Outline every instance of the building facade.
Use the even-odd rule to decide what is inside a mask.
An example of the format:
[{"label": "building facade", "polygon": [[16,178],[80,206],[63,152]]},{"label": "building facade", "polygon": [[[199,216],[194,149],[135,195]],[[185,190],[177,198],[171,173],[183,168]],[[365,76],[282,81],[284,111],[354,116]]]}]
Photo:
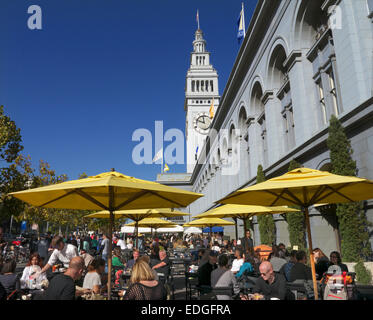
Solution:
[{"label": "building facade", "polygon": [[[197,163],[193,167],[188,181],[171,181],[170,176],[159,175],[157,181],[205,194],[185,210],[195,215],[216,206],[214,202],[239,189],[256,183],[257,166],[262,164],[267,179],[287,172],[290,160],[294,159],[306,167],[327,171],[331,159],[326,144],[330,116],[335,115],[340,119],[351,142],[358,169],[358,176],[373,179],[373,4],[371,0],[259,0],[219,104],[219,108],[214,117]],[[312,208],[311,213],[311,227],[314,247],[321,247],[326,254],[338,248],[338,230],[322,209]],[[276,214],[276,242],[289,245],[287,224],[282,216]],[[365,202],[365,209],[369,221],[373,222],[373,200]],[[261,243],[258,226],[254,217],[254,243]],[[235,231],[232,227],[228,232],[232,237]]]}]

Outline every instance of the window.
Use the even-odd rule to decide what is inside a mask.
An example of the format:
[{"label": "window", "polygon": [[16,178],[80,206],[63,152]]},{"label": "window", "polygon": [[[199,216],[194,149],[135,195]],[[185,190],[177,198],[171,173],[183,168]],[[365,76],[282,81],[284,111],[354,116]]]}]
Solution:
[{"label": "window", "polygon": [[328,72],[327,72],[329,80],[329,84],[330,92],[332,100],[332,104],[333,112],[336,116],[338,116],[340,112],[339,111],[337,99],[337,95],[335,83],[334,74],[332,69],[330,68]]},{"label": "window", "polygon": [[192,84],[192,92],[196,91],[195,90],[195,82],[193,79]]},{"label": "window", "polygon": [[324,92],[323,87],[321,81],[321,79],[319,79],[317,83],[316,83],[318,91],[319,97],[319,101],[321,109],[321,113],[323,124],[327,124],[327,119],[326,106]]},{"label": "window", "polygon": [[214,90],[213,81],[211,80],[210,82],[211,92],[215,91]]},{"label": "window", "polygon": [[369,16],[372,17],[373,17],[373,0],[367,0],[368,10]]},{"label": "window", "polygon": [[263,161],[264,166],[267,166],[267,152],[268,148],[267,143],[267,138],[266,125],[265,114],[263,111],[263,114],[259,117],[258,122],[260,126],[261,130],[262,145],[263,151],[263,157],[264,157]]},{"label": "window", "polygon": [[202,79],[201,84],[201,90],[203,93],[204,89],[204,82]]}]

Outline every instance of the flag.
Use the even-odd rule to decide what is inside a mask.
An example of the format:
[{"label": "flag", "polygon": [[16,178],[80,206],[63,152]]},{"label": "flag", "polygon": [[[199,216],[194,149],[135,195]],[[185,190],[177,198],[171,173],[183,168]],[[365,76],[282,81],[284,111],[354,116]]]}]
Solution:
[{"label": "flag", "polygon": [[212,102],[209,110],[210,118],[212,119],[214,116],[214,99],[212,99]]},{"label": "flag", "polygon": [[244,38],[245,36],[245,27],[244,12],[244,8],[242,3],[242,7],[237,24],[238,24],[238,33],[237,35],[238,43],[241,44],[241,42]]},{"label": "flag", "polygon": [[165,164],[164,168],[164,172],[166,172],[170,170],[167,164]]},{"label": "flag", "polygon": [[153,163],[163,158],[163,149],[162,147],[154,157],[152,161]]}]

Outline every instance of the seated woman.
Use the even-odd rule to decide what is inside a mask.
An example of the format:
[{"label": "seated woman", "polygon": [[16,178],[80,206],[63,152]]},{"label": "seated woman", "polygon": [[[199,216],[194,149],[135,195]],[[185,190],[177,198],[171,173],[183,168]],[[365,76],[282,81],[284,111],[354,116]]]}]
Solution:
[{"label": "seated woman", "polygon": [[335,265],[340,267],[342,272],[349,272],[348,269],[347,265],[342,263],[342,261],[340,253],[336,251],[332,251],[330,255],[330,262],[329,267]]},{"label": "seated woman", "polygon": [[[20,280],[18,276],[15,272],[16,268],[16,262],[14,258],[5,258],[1,270],[0,278],[0,282],[4,289],[5,289],[6,295],[8,298],[15,290],[19,291],[20,289]],[[12,296],[15,297],[15,295]]]},{"label": "seated woman", "polygon": [[[131,283],[123,298],[125,300],[166,300],[167,296],[166,290],[163,284],[155,279],[154,273],[147,262],[143,261],[137,261],[134,266],[132,272],[130,283]],[[123,295],[122,291],[119,295]]]},{"label": "seated woman", "polygon": [[235,275],[236,278],[239,278],[245,274],[248,275],[252,275],[254,271],[253,264],[253,259],[249,254],[245,254],[247,255],[244,255],[244,262],[242,266],[240,267],[239,271]]},{"label": "seated woman", "polygon": [[327,272],[330,262],[328,258],[323,252],[321,249],[317,248],[316,248],[314,249],[313,250],[314,256],[315,268],[316,272],[317,280],[320,280],[323,276],[324,273]]},{"label": "seated woman", "polygon": [[122,264],[121,255],[121,249],[119,247],[115,247],[117,248],[114,248],[113,253],[112,262],[112,266],[118,268],[123,268],[125,267],[123,263]]},{"label": "seated woman", "polygon": [[85,276],[83,284],[83,288],[86,289],[92,290],[93,293],[98,294],[99,294],[106,290],[103,286],[102,288],[102,282],[101,277],[105,270],[105,260],[96,257],[88,267],[88,272]]},{"label": "seated woman", "polygon": [[28,263],[23,271],[23,272],[22,276],[20,280],[21,288],[27,288],[31,289],[29,284],[30,280],[32,280],[36,279],[36,281],[40,282],[44,280],[48,280],[45,273],[41,273],[41,270],[43,266],[42,264],[42,260],[40,256],[37,252],[36,252],[31,255],[30,255]]}]

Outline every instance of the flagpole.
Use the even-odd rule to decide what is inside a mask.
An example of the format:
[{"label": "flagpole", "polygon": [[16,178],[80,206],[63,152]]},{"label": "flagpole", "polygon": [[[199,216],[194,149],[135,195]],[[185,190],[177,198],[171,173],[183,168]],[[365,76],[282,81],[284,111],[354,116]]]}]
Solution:
[{"label": "flagpole", "polygon": [[242,8],[243,22],[244,36],[245,39],[246,31],[245,21],[244,8],[244,4],[242,1]]},{"label": "flagpole", "polygon": [[199,12],[197,8],[197,19],[198,27],[198,31],[200,29],[199,16]]}]

